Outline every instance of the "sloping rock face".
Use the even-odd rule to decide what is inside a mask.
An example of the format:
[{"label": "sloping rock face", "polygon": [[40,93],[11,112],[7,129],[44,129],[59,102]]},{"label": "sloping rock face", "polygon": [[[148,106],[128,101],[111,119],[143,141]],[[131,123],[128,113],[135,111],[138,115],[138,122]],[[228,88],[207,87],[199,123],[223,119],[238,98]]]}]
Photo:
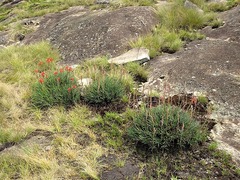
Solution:
[{"label": "sloping rock face", "polygon": [[[201,92],[207,95],[214,103],[214,111],[212,118],[216,119],[217,124],[212,131],[212,137],[221,144],[219,144],[221,149],[227,150],[233,157],[236,162],[240,165],[240,83],[240,33],[239,27],[240,27],[240,10],[239,6],[221,15],[224,17],[225,25],[217,29],[207,28],[203,30],[207,36],[206,40],[192,42],[184,49],[174,54],[162,56],[150,61],[151,77],[148,83],[152,86],[148,88],[164,91],[168,93],[176,94],[182,92]],[[160,79],[165,76],[164,80]]]},{"label": "sloping rock face", "polygon": [[85,59],[93,57],[97,55],[104,55],[108,54],[111,56],[116,56],[121,54],[127,49],[129,40],[138,36],[139,35],[149,32],[158,21],[158,20],[152,7],[127,7],[112,11],[108,10],[99,10],[91,12],[81,7],[74,7],[60,13],[51,14],[44,17],[44,18],[40,23],[39,29],[25,38],[24,43],[29,43],[47,39],[60,50],[64,63],[69,64],[75,64]]}]

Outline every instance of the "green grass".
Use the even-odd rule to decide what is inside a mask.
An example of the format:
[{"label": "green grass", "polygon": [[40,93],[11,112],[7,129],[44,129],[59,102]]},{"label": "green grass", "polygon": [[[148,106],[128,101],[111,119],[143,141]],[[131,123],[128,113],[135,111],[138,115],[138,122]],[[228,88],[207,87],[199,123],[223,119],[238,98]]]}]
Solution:
[{"label": "green grass", "polygon": [[106,106],[110,105],[114,103],[120,102],[124,95],[126,95],[126,88],[124,85],[124,84],[121,79],[109,76],[107,76],[96,80],[84,90],[83,96],[86,103],[90,105],[97,106]]},{"label": "green grass", "polygon": [[34,79],[34,70],[38,68],[37,64],[39,61],[43,61],[48,58],[50,57],[57,61],[59,59],[59,55],[57,51],[57,50],[52,48],[49,43],[45,42],[41,42],[36,44],[24,46],[10,46],[4,49],[0,49],[0,59],[2,59],[0,62],[0,75],[1,81],[13,84],[14,83],[23,84],[27,84],[31,83]]},{"label": "green grass", "polygon": [[153,33],[149,34],[148,35],[139,37],[137,40],[133,40],[129,43],[131,47],[144,47],[150,50],[150,57],[152,58],[156,56],[161,54],[162,52],[166,52],[173,53],[177,51],[181,48],[184,43],[181,39],[181,36],[177,33],[173,31],[171,31],[164,27],[160,27],[160,26],[153,30]]},{"label": "green grass", "polygon": [[124,6],[149,6],[153,5],[156,1],[157,0],[120,0],[120,2],[117,2],[121,5]]},{"label": "green grass", "polygon": [[146,69],[147,68],[145,68],[139,64],[137,63],[127,63],[125,68],[126,68],[127,71],[133,76],[135,81],[142,82],[146,82],[148,77],[148,73]]},{"label": "green grass", "polygon": [[177,51],[187,42],[192,41],[196,39],[203,39],[204,35],[200,34],[197,30],[209,25],[216,28],[222,25],[222,21],[218,19],[215,13],[208,9],[205,0],[196,0],[196,4],[197,4],[207,12],[201,13],[193,9],[189,9],[183,6],[183,1],[173,1],[173,4],[171,6],[163,7],[158,8],[156,11],[159,17],[160,23],[158,26],[153,29],[151,33],[147,34],[148,35],[141,36],[136,39],[131,40],[129,44],[132,47],[144,47],[150,50],[150,57],[153,58],[156,56],[161,54],[162,52],[173,53]]},{"label": "green grass", "polygon": [[172,149],[183,148],[187,146],[191,146],[195,145],[200,142],[206,141],[206,129],[203,127],[187,113],[176,107],[164,105],[156,107],[149,109],[145,108],[137,112],[135,116],[133,116],[133,122],[128,131],[128,135],[133,141],[141,143],[147,146],[152,149],[170,150]]}]

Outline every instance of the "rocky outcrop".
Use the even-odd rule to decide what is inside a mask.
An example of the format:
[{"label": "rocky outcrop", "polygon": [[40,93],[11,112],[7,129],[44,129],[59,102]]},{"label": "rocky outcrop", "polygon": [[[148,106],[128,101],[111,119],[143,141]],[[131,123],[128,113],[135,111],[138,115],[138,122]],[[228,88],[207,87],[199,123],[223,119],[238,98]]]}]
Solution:
[{"label": "rocky outcrop", "polygon": [[117,56],[124,52],[128,47],[128,43],[130,39],[149,32],[156,23],[158,23],[158,20],[152,7],[127,7],[111,11],[109,10],[99,10],[91,12],[82,7],[75,7],[63,12],[47,15],[46,15],[40,23],[40,26],[37,31],[25,37],[24,43],[30,43],[48,39],[53,45],[59,49],[63,59],[63,63],[66,63],[70,65],[78,63],[85,59],[100,55],[104,55]]},{"label": "rocky outcrop", "polygon": [[131,62],[135,62],[144,63],[150,60],[149,54],[149,50],[144,48],[135,48],[133,49],[132,49],[125,53],[119,56],[108,60],[109,63],[118,64],[125,64]]},{"label": "rocky outcrop", "polygon": [[174,54],[168,54],[158,57],[150,62],[150,67],[151,77],[149,78],[148,87],[144,87],[145,91],[148,88],[152,90],[163,92],[166,94],[177,94],[183,92],[201,92],[207,95],[214,103],[214,110],[213,115],[209,118],[213,118],[216,120],[217,124],[212,131],[212,137],[219,143],[219,147],[229,152],[237,163],[240,164],[240,110],[240,56],[240,43],[239,18],[240,20],[239,6],[227,12],[225,12],[220,16],[224,17],[225,25],[217,29],[211,29],[210,27],[203,30],[207,36],[206,40],[192,42],[184,49]]}]

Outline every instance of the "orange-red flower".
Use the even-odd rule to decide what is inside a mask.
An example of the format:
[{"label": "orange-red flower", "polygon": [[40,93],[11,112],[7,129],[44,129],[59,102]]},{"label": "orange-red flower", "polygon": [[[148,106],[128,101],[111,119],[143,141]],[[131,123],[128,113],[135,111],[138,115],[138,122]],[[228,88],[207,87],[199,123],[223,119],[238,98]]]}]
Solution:
[{"label": "orange-red flower", "polygon": [[60,81],[60,77],[58,77],[57,79],[58,83]]},{"label": "orange-red flower", "polygon": [[70,81],[74,81],[74,78],[70,78]]},{"label": "orange-red flower", "polygon": [[45,77],[45,72],[41,72],[41,76],[44,77]]},{"label": "orange-red flower", "polygon": [[65,70],[70,72],[71,70],[72,72],[72,67],[67,66],[66,65]]},{"label": "orange-red flower", "polygon": [[34,72],[37,73],[39,72],[38,69],[35,69]]},{"label": "orange-red flower", "polygon": [[49,63],[53,62],[53,58],[48,58],[47,57],[46,62]]},{"label": "orange-red flower", "polygon": [[44,63],[41,61],[37,64],[40,66]]},{"label": "orange-red flower", "polygon": [[60,73],[64,72],[64,69],[62,67],[60,70]]},{"label": "orange-red flower", "polygon": [[57,75],[59,73],[56,71],[55,70],[54,75]]},{"label": "orange-red flower", "polygon": [[192,104],[196,105],[197,101],[197,98],[195,96],[191,98],[191,104]]},{"label": "orange-red flower", "polygon": [[78,86],[74,85],[73,84],[72,89],[74,89]]},{"label": "orange-red flower", "polygon": [[71,90],[71,88],[68,88],[68,92],[72,91]]},{"label": "orange-red flower", "polygon": [[40,78],[39,81],[41,84],[44,82],[43,78]]}]

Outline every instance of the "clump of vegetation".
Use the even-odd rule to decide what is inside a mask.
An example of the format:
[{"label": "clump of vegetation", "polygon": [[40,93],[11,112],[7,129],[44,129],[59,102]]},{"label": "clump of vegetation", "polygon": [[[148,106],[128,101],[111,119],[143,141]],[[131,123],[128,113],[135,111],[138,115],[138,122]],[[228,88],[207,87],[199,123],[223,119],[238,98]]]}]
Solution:
[{"label": "clump of vegetation", "polygon": [[[0,59],[3,59],[3,61],[0,61],[0,72],[2,72],[0,75],[1,81],[12,84],[16,83],[23,84],[27,85],[32,82],[35,77],[34,73],[34,69],[38,68],[38,67],[37,63],[49,57],[51,57],[56,60],[60,59],[59,58],[59,55],[57,50],[52,48],[50,44],[46,42],[41,42],[36,44],[24,46],[10,46],[6,48],[2,49],[0,49]],[[51,63],[54,67],[55,62]]]},{"label": "clump of vegetation", "polygon": [[[33,86],[31,98],[31,103],[32,101],[33,106],[40,108],[48,108],[55,105],[62,105],[66,107],[67,107],[76,103],[80,101],[80,90],[77,84],[77,80],[76,79],[73,75],[71,67],[66,66],[66,67],[54,72],[51,72],[47,73],[44,71],[35,70],[39,78],[38,82],[36,82]],[[50,58],[46,60],[49,64],[54,60]],[[43,61],[38,64],[42,66]]]},{"label": "clump of vegetation", "polygon": [[149,109],[143,109],[138,112],[133,117],[133,122],[132,126],[128,130],[128,134],[131,139],[137,142],[139,142],[153,149],[169,150],[172,148],[183,148],[187,146],[192,146],[197,144],[206,140],[206,134],[205,129],[186,112],[177,107],[170,106],[166,105],[156,107]]},{"label": "clump of vegetation", "polygon": [[219,3],[215,2],[210,3],[207,5],[207,9],[210,11],[216,12],[220,12],[228,10],[235,6],[236,6],[240,3],[239,0],[229,0],[226,2],[217,2]]},{"label": "clump of vegetation", "polygon": [[222,21],[218,19],[214,13],[207,9],[206,2],[201,0],[197,0],[196,3],[206,11],[202,13],[197,11],[197,10],[184,7],[183,2],[181,1],[174,1],[173,4],[166,7],[157,9],[157,12],[161,23],[159,26],[152,30],[152,32],[147,35],[139,37],[138,39],[130,41],[130,47],[144,47],[150,50],[150,57],[152,58],[162,53],[162,52],[173,53],[179,50],[186,42],[191,41],[197,39],[203,39],[205,36],[196,31],[204,26],[209,25],[216,28],[222,25]]},{"label": "clump of vegetation", "polygon": [[146,82],[148,77],[148,73],[144,67],[137,63],[130,63],[126,64],[126,67],[125,67],[129,73],[133,76],[136,81],[142,82]]},{"label": "clump of vegetation", "polygon": [[179,33],[179,35],[182,41],[186,41],[187,42],[192,41],[196,39],[200,40],[204,38],[206,36],[198,32],[187,31],[185,30],[180,30]]},{"label": "clump of vegetation", "polygon": [[132,74],[130,74],[126,67],[122,65],[117,65],[108,63],[108,58],[106,57],[100,57],[102,58],[98,58],[90,60],[89,60],[80,65],[75,71],[76,76],[80,79],[85,78],[91,78],[95,81],[99,81],[99,78],[109,76],[114,77],[118,79],[121,79],[121,81],[124,85],[127,91],[129,92],[133,91],[133,89],[135,85],[134,78]]},{"label": "clump of vegetation", "polygon": [[130,42],[130,46],[133,47],[144,47],[150,50],[150,57],[152,58],[158,55],[162,52],[168,52],[173,53],[180,49],[183,43],[180,38],[178,34],[173,31],[168,30],[164,27],[158,26],[158,27],[154,29],[152,34],[149,34],[145,36],[140,37],[136,40]]},{"label": "clump of vegetation", "polygon": [[123,139],[123,135],[125,134],[125,130],[124,125],[127,121],[126,120],[122,115],[114,112],[106,112],[104,116],[103,117],[99,117],[100,120],[97,125],[95,129],[96,132],[100,135],[103,140],[104,138],[104,144],[105,142],[106,146],[113,148],[116,150],[118,150],[122,148],[124,142]]},{"label": "clump of vegetation", "polygon": [[200,28],[204,26],[206,20],[204,14],[201,13],[193,9],[189,9],[178,3],[175,3],[174,5],[169,8],[161,9],[158,11],[160,19],[160,21],[163,25],[169,29],[177,30],[180,29],[191,30]]},{"label": "clump of vegetation", "polygon": [[108,105],[112,103],[119,102],[123,97],[126,93],[126,88],[124,85],[124,84],[121,79],[115,77],[107,76],[94,81],[90,86],[86,87],[85,91],[84,92],[84,99],[86,102],[87,103],[91,105],[102,106]]},{"label": "clump of vegetation", "polygon": [[115,4],[122,6],[149,6],[153,5],[156,1],[157,0],[119,0],[121,1],[114,3],[113,1],[113,5],[117,5]]}]

